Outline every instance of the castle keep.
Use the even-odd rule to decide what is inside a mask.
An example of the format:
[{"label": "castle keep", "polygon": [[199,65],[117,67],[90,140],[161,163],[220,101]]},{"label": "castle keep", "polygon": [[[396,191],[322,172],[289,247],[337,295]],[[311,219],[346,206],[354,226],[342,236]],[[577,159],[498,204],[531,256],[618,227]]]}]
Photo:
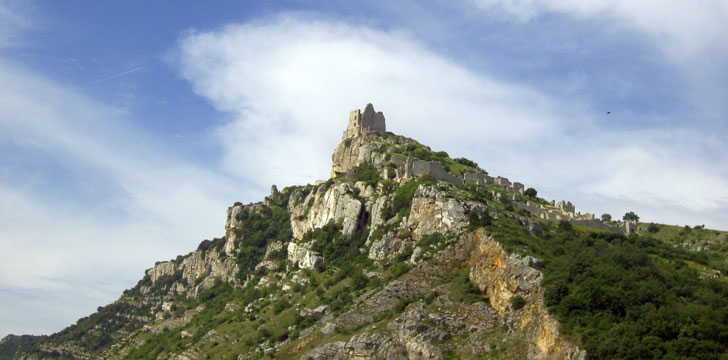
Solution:
[{"label": "castle keep", "polygon": [[373,133],[382,133],[386,131],[385,119],[382,112],[375,112],[373,106],[370,102],[365,108],[363,113],[358,109],[350,111],[348,128],[344,131],[342,139],[357,137]]}]

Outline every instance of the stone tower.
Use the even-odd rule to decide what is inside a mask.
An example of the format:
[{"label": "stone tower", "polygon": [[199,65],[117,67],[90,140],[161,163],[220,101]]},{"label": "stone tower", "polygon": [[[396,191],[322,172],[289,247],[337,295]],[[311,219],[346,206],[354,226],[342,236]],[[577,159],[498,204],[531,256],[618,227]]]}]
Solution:
[{"label": "stone tower", "polygon": [[357,137],[368,134],[385,132],[386,128],[385,119],[382,112],[375,112],[373,106],[370,102],[365,108],[364,113],[357,109],[350,112],[348,128],[344,131],[342,139]]}]

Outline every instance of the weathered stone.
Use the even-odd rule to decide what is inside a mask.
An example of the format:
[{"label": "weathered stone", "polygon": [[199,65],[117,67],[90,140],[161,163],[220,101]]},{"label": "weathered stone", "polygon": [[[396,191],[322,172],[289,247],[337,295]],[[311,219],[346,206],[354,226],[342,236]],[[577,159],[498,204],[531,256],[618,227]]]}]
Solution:
[{"label": "weathered stone", "polygon": [[454,198],[448,197],[446,193],[439,190],[434,186],[421,185],[414,193],[410,215],[406,220],[404,227],[411,231],[413,238],[418,242],[423,236],[437,232],[444,234],[448,232],[455,232],[461,229],[465,226],[465,210],[462,204]]},{"label": "weathered stone", "polygon": [[327,188],[320,186],[315,193],[309,194],[303,202],[293,207],[291,211],[291,224],[293,235],[296,239],[301,239],[306,232],[326,225],[329,221],[342,222],[342,233],[346,236],[351,236],[361,223],[365,220],[360,217],[364,208],[362,203],[354,197],[352,184],[344,182],[338,182]]},{"label": "weathered stone", "polygon": [[358,109],[350,111],[349,124],[343,134],[342,139],[352,138],[373,133],[380,133],[386,131],[385,119],[382,112],[375,112],[373,105],[371,103],[367,104],[363,113]]},{"label": "weathered stone", "polygon": [[315,252],[310,250],[312,243],[302,243],[290,242],[288,245],[288,261],[293,264],[297,264],[300,268],[307,269],[313,269],[324,262],[324,258]]},{"label": "weathered stone", "polygon": [[444,181],[459,185],[463,184],[462,180],[446,171],[443,166],[440,162],[435,161],[415,160],[412,164],[411,176],[431,176],[438,180]]}]

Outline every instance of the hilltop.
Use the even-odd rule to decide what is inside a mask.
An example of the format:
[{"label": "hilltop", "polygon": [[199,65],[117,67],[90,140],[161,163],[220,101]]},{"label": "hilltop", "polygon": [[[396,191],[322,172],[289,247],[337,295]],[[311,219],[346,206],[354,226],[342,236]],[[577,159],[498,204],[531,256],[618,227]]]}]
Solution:
[{"label": "hilltop", "polygon": [[540,199],[535,188],[487,172],[471,159],[450,157],[447,152],[433,150],[415,140],[386,131],[385,117],[369,103],[364,110],[352,110],[341,140],[332,154],[331,178],[311,184],[278,189],[274,184],[264,201],[248,204],[236,203],[227,209],[224,236],[202,241],[194,252],[155,264],[133,288],[126,290],[118,300],[50,337],[8,336],[0,344],[0,357],[30,359],[247,359],[268,358],[291,359],[472,359],[564,359],[663,358],[728,359],[728,284],[726,280],[728,244],[726,233],[702,228],[681,228],[630,221],[613,221],[578,212],[572,202]]}]

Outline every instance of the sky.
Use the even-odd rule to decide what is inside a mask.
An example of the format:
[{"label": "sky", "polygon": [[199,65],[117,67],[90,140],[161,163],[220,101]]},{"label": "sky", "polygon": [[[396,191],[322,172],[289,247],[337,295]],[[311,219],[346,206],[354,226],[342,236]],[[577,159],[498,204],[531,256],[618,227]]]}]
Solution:
[{"label": "sky", "polygon": [[645,221],[728,230],[728,44],[728,2],[722,0],[686,1],[666,0],[511,0],[322,2],[318,1],[237,2],[149,1],[0,1],[0,334],[53,334],[119,297],[124,289],[132,287],[154,263],[193,251],[201,240],[223,236],[226,208],[235,202],[260,202],[274,183],[281,188],[328,178],[332,154],[347,124],[349,111],[371,103],[386,116],[388,129],[455,156],[472,159],[490,173],[535,187],[543,198],[573,201],[578,211],[615,216],[634,210]]}]

